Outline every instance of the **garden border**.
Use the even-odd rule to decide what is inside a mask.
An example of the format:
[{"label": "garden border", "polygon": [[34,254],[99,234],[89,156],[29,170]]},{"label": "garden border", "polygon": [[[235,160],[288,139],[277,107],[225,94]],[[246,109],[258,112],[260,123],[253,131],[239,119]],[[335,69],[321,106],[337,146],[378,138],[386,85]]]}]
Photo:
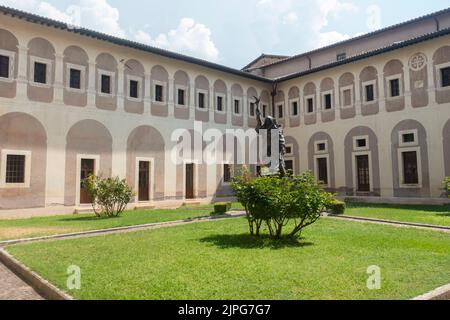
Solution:
[{"label": "garden border", "polygon": [[437,301],[437,300],[441,301],[446,300],[450,300],[450,284],[446,285],[438,288],[423,295],[416,297],[410,300],[420,301],[420,300],[424,301],[428,301],[432,300]]}]

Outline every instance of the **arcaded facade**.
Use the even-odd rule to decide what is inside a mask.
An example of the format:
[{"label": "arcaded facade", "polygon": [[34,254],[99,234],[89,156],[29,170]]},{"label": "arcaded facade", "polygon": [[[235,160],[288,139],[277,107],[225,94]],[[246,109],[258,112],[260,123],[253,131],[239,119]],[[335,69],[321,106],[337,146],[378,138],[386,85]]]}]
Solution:
[{"label": "arcaded facade", "polygon": [[387,44],[378,33],[295,57],[264,57],[240,71],[120,40],[85,30],[65,29],[53,21],[1,8],[0,31],[0,216],[21,210],[40,212],[69,212],[89,205],[90,200],[80,182],[90,174],[124,177],[137,193],[132,207],[174,206],[187,201],[211,201],[232,195],[229,184],[233,169],[230,165],[210,165],[186,158],[183,164],[172,163],[170,153],[176,143],[170,137],[177,128],[193,129],[195,121],[202,122],[204,129],[217,128],[225,134],[227,128],[254,128],[256,121],[253,96],[261,96],[263,112],[274,115],[284,128],[287,141],[287,165],[297,174],[309,170],[332,191],[343,197],[358,197],[380,201],[445,202],[442,180],[450,174],[450,28],[450,15],[447,11],[399,26],[382,32],[386,35],[400,34]]}]

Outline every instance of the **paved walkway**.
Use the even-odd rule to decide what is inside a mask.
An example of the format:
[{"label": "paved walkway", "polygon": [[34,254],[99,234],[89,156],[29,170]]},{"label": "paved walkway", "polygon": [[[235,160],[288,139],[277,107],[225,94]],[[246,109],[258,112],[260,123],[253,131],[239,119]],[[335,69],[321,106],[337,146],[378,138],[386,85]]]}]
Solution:
[{"label": "paved walkway", "polygon": [[2,264],[0,262],[0,300],[45,300],[29,286]]}]

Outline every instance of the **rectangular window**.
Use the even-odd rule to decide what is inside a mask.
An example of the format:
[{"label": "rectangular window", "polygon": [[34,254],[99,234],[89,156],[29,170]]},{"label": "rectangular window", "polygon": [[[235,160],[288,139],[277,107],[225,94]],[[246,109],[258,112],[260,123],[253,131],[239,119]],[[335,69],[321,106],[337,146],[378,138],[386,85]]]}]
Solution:
[{"label": "rectangular window", "polygon": [[442,83],[442,87],[450,87],[450,67],[445,68],[441,69],[441,75]]},{"label": "rectangular window", "polygon": [[9,74],[10,58],[7,56],[0,55],[0,77],[5,78],[9,78]]},{"label": "rectangular window", "polygon": [[322,151],[326,151],[326,144],[324,143],[318,143],[317,146],[317,151],[321,152]]},{"label": "rectangular window", "polygon": [[227,164],[224,164],[224,173],[223,180],[226,184],[227,183],[231,182],[232,178],[231,169],[231,165]]},{"label": "rectangular window", "polygon": [[155,101],[158,102],[164,102],[164,89],[162,85],[155,85]]},{"label": "rectangular window", "polygon": [[365,86],[366,102],[371,102],[375,100],[374,93],[374,85],[372,84],[370,85]]},{"label": "rectangular window", "polygon": [[328,185],[328,173],[327,158],[318,158],[317,161],[318,177],[318,181],[326,185]]},{"label": "rectangular window", "polygon": [[181,89],[178,89],[177,94],[177,104],[180,105],[184,106],[185,104],[185,90]]},{"label": "rectangular window", "polygon": [[263,109],[262,113],[264,114],[262,114],[264,118],[267,117],[267,105],[263,105]]},{"label": "rectangular window", "polygon": [[69,83],[70,88],[77,89],[81,89],[81,71],[76,69],[71,68],[70,71],[70,85]]},{"label": "rectangular window", "polygon": [[330,110],[332,107],[332,98],[331,94],[325,94],[324,97],[324,106],[325,110]]},{"label": "rectangular window", "polygon": [[130,80],[130,84],[129,82],[130,88],[130,93],[129,91],[130,98],[135,98],[135,99],[139,98],[139,82],[135,80]]},{"label": "rectangular window", "polygon": [[240,114],[240,102],[239,100],[235,100],[234,103],[234,113],[236,114]]},{"label": "rectangular window", "polygon": [[367,145],[367,140],[365,139],[358,139],[357,138],[356,143],[357,148],[365,148]]},{"label": "rectangular window", "polygon": [[223,97],[221,96],[217,96],[217,111],[222,112],[224,110],[223,105]]},{"label": "rectangular window", "polygon": [[293,102],[292,105],[292,114],[293,116],[297,116],[299,113],[298,102]]},{"label": "rectangular window", "polygon": [[343,91],[343,106],[348,106],[352,105],[352,93],[351,89],[347,89]]},{"label": "rectangular window", "polygon": [[254,117],[256,113],[255,110],[255,103],[250,103],[250,116]]},{"label": "rectangular window", "polygon": [[402,137],[403,143],[414,143],[415,141],[415,134],[413,133],[406,133],[408,134],[403,134]]},{"label": "rectangular window", "polygon": [[390,80],[390,96],[392,97],[396,97],[400,96],[400,80],[398,79],[394,79]]},{"label": "rectangular window", "polygon": [[37,62],[35,62],[34,67],[34,82],[37,83],[46,84],[47,82],[47,65],[43,63]]},{"label": "rectangular window", "polygon": [[286,155],[292,155],[293,151],[292,153],[292,147],[290,146],[286,146]]},{"label": "rectangular window", "polygon": [[111,94],[111,76],[102,74],[104,75],[101,75],[101,92],[105,94]]},{"label": "rectangular window", "polygon": [[203,93],[199,93],[198,96],[198,106],[200,109],[204,109],[205,107],[205,94]]},{"label": "rectangular window", "polygon": [[346,53],[339,53],[341,54],[337,54],[337,61],[341,61],[346,59]]},{"label": "rectangular window", "polygon": [[402,153],[403,161],[403,168],[404,184],[414,185],[419,184],[418,167],[418,161],[417,154],[416,150],[411,152],[404,152]]},{"label": "rectangular window", "polygon": [[26,156],[24,155],[7,155],[6,164],[6,178],[5,182],[8,184],[12,184],[25,183],[25,170]]},{"label": "rectangular window", "polygon": [[313,113],[314,111],[314,102],[313,98],[308,98],[307,101],[307,112],[309,113]]},{"label": "rectangular window", "polygon": [[283,105],[278,105],[277,109],[278,111],[278,118],[281,119],[284,117],[284,110]]}]

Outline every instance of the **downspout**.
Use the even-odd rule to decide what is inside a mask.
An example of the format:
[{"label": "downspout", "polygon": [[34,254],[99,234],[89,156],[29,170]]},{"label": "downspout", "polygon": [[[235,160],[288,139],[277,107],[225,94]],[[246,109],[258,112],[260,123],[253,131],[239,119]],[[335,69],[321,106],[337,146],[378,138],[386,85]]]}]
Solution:
[{"label": "downspout", "polygon": [[277,94],[278,81],[274,81],[272,85],[272,90],[271,94],[272,100],[272,115],[275,119],[275,98]]},{"label": "downspout", "polygon": [[436,31],[440,31],[440,23],[438,18],[436,17],[434,17],[434,20],[436,24]]},{"label": "downspout", "polygon": [[309,64],[309,70],[311,70],[312,66],[312,60],[310,56],[308,56],[310,55],[306,56],[308,60]]}]

